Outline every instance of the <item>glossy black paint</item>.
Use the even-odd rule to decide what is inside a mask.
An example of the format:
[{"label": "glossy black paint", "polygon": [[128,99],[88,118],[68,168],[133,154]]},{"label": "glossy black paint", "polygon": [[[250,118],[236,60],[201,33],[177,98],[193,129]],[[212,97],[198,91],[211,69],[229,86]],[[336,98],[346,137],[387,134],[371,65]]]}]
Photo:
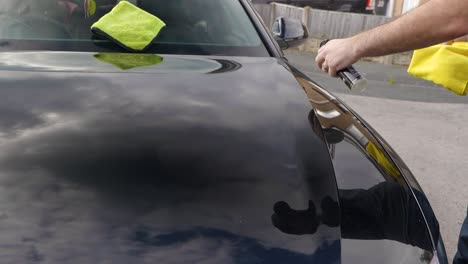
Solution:
[{"label": "glossy black paint", "polygon": [[[56,62],[55,66],[24,65],[20,53],[10,55],[8,63],[3,62],[0,80],[0,125],[2,133],[0,167],[2,193],[1,252],[10,248],[7,261],[18,263],[39,260],[49,263],[96,263],[104,260],[116,263],[172,262],[177,263],[225,263],[231,261],[239,263],[255,263],[259,259],[273,263],[290,262],[305,263],[328,254],[339,260],[339,229],[323,227],[317,234],[299,237],[283,234],[270,223],[276,201],[285,200],[298,209],[306,206],[309,200],[320,200],[325,196],[336,197],[335,183],[326,145],[311,130],[308,118],[311,107],[295,80],[275,58],[240,58],[230,64],[243,66],[231,72],[214,73],[207,65],[219,65],[217,60],[166,56],[161,64],[146,68],[146,74],[116,69],[109,73],[112,66],[98,61],[105,70],[92,67],[96,61],[93,54],[74,54],[82,57],[79,69],[59,68],[60,53],[45,53],[41,55],[45,62]],[[276,78],[256,78],[268,72]],[[164,72],[164,64],[170,65],[173,73]]]},{"label": "glossy black paint", "polygon": [[[94,263],[104,261],[115,263],[246,263],[344,263],[356,261],[371,263],[362,252],[364,245],[343,240],[339,226],[323,219],[314,232],[290,234],[274,225],[271,218],[275,204],[283,200],[294,210],[305,210],[314,202],[318,211],[325,198],[338,202],[335,173],[326,140],[312,107],[297,80],[276,58],[207,58],[184,56],[163,56],[160,64],[123,71],[110,64],[96,60],[94,54],[40,53],[3,53],[0,65],[0,146],[1,230],[0,247],[8,262],[41,261],[47,263]],[[388,252],[404,252],[410,259],[419,258],[422,251],[399,242],[386,242]],[[331,206],[330,214],[338,217],[340,208]],[[391,255],[380,263],[395,263]],[[70,57],[79,62],[75,65],[66,64]]]},{"label": "glossy black paint", "polygon": [[[431,250],[436,248],[439,263],[447,263],[447,259],[440,234],[437,220],[427,198],[414,177],[404,163],[385,141],[361,118],[341,101],[318,85],[296,69],[290,65],[291,70],[305,91],[315,111],[326,138],[334,165],[340,195],[342,219],[341,229],[343,238],[354,239],[352,246],[354,252],[351,256],[362,256],[362,252],[365,248],[385,252],[388,247],[385,241],[375,240],[378,236],[416,246],[427,251],[420,251],[416,248],[414,254],[421,254],[421,261],[429,261],[432,255]],[[411,262],[411,260],[394,258],[393,262]],[[380,256],[376,256],[373,262],[379,262]],[[364,243],[369,239],[374,239],[372,243]],[[407,234],[401,233],[397,230],[406,230]],[[342,248],[346,250],[346,243],[342,243]],[[354,229],[349,230],[350,221]],[[355,248],[360,248],[359,244],[363,244],[361,250]],[[375,220],[366,223],[370,218]],[[377,235],[383,230],[383,235]],[[383,210],[383,217],[379,216]],[[406,250],[413,250],[409,246]],[[395,244],[393,248],[399,247]]]}]

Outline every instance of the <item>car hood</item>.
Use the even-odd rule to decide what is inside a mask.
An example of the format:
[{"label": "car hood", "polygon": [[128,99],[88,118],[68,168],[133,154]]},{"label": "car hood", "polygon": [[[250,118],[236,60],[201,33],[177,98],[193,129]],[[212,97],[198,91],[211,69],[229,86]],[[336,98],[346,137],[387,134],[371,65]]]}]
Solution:
[{"label": "car hood", "polygon": [[[329,151],[322,128],[324,114],[342,111],[329,107],[337,101],[317,85],[305,79],[294,69],[275,58],[174,56],[145,54],[25,52],[21,53],[0,53],[0,198],[0,249],[5,263],[277,263],[375,263],[375,257],[368,258],[367,245],[385,245],[386,254],[382,254],[382,263],[395,263],[393,256],[404,255],[406,259],[422,258],[421,251],[402,243],[371,240],[342,239],[347,236],[334,221],[340,216],[335,174]],[[326,200],[328,216],[322,216]],[[356,162],[355,157],[350,156],[346,162]],[[312,90],[325,96],[311,94]],[[318,218],[310,212],[318,212]]]},{"label": "car hood", "polygon": [[282,232],[272,224],[273,206],[280,201],[285,201],[294,209],[303,210],[327,197],[337,200],[336,184],[328,150],[319,129],[312,129],[316,117],[302,89],[287,68],[274,58],[237,58],[174,56],[119,55],[80,53],[0,53],[0,62],[0,209],[0,245],[3,260],[8,263],[44,262],[53,263],[334,263],[340,260],[340,232],[338,227],[320,226],[315,234],[290,235]]}]

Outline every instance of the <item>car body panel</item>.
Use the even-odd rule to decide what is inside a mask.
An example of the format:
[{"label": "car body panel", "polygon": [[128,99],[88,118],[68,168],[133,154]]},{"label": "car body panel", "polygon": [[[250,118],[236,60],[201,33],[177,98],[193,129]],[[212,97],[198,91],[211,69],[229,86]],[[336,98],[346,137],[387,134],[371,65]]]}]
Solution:
[{"label": "car body panel", "polygon": [[[274,203],[286,200],[294,209],[303,210],[311,200],[318,207],[325,196],[338,201],[334,166],[324,134],[316,128],[318,118],[304,91],[304,83],[278,58],[171,56],[161,55],[162,60],[156,65],[123,70],[110,63],[97,60],[94,53],[62,53],[58,52],[30,53],[30,60],[25,59],[25,52],[3,54],[0,70],[0,113],[0,181],[2,210],[0,246],[8,262],[43,261],[47,263],[92,263],[106,261],[117,263],[255,263],[262,260],[271,263],[351,263],[358,260],[362,263],[374,263],[363,254],[365,242],[343,239],[339,226],[320,225],[314,234],[291,235],[281,232],[271,222]],[[394,263],[404,251],[408,260],[418,258],[425,252],[413,246],[394,241],[384,245],[388,252],[401,253],[387,256],[380,263]],[[66,64],[73,55],[77,65]],[[375,244],[378,240],[366,240]]]},{"label": "car body panel", "polygon": [[[419,213],[415,216],[420,224],[425,225],[429,231],[425,239],[432,241],[432,247],[437,250],[439,263],[448,263],[437,220],[426,196],[414,176],[404,162],[384,139],[362,118],[341,100],[333,95],[295,68],[289,64],[291,70],[305,91],[316,113],[322,127],[326,132],[331,130],[343,134],[343,139],[336,142],[329,142],[329,147],[334,165],[339,188],[350,189],[364,186],[368,189],[382,182],[395,182],[406,188],[409,195],[415,200]],[[342,158],[337,157],[338,148],[346,148],[346,142],[360,152],[369,160],[368,164],[361,163],[358,158],[349,159],[349,155]],[[374,165],[381,173],[374,172],[369,168],[369,164]],[[430,255],[422,252],[421,259],[430,259]],[[376,244],[374,244],[367,244],[368,249]],[[351,155],[348,150],[346,154]]]},{"label": "car body panel", "polygon": [[[160,259],[170,263],[206,263],[210,258],[213,263],[241,262],[241,251],[246,257],[245,263],[254,263],[256,257],[267,261],[276,258],[305,263],[318,257],[312,253],[319,249],[339,259],[339,228],[326,228],[312,236],[292,236],[278,232],[271,223],[274,202],[283,200],[300,209],[311,199],[319,199],[325,195],[337,198],[334,177],[326,146],[311,130],[308,118],[311,107],[293,77],[275,58],[238,58],[229,65],[240,65],[237,69],[225,72],[211,66],[220,65],[219,59],[165,56],[160,64],[148,67],[145,73],[106,68],[109,64],[96,60],[93,54],[76,54],[79,68],[71,72],[70,65],[59,66],[62,55],[65,62],[70,58],[64,53],[45,53],[40,55],[45,65],[36,62],[24,66],[23,53],[17,53],[18,61],[12,53],[0,72],[1,114],[1,150],[0,172],[4,218],[0,225],[4,234],[0,240],[2,251],[9,245],[8,262],[20,263],[40,259],[48,263],[95,263],[105,260],[114,263],[145,263]],[[276,78],[256,78],[269,73]],[[107,70],[92,66],[97,61]]]}]

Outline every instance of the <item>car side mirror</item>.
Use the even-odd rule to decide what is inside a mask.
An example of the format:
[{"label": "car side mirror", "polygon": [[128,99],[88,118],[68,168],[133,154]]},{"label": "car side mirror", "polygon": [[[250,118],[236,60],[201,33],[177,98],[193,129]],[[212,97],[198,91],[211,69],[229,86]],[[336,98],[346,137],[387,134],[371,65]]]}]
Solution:
[{"label": "car side mirror", "polygon": [[292,47],[298,46],[304,43],[308,39],[309,35],[308,29],[300,20],[292,18],[282,17],[276,18],[272,28],[272,32],[276,41],[277,41],[281,49],[286,49]]}]

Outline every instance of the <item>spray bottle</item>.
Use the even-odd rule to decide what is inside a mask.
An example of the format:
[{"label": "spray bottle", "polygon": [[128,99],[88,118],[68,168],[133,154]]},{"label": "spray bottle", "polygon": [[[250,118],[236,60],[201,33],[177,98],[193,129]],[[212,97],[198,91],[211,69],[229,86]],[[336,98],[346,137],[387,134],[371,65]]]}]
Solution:
[{"label": "spray bottle", "polygon": [[[346,85],[351,91],[351,92],[356,93],[363,92],[367,87],[367,79],[363,78],[361,74],[352,66],[352,65],[348,67],[337,72],[337,75],[343,80]],[[320,43],[320,47],[324,46],[329,40],[325,40]]]}]

